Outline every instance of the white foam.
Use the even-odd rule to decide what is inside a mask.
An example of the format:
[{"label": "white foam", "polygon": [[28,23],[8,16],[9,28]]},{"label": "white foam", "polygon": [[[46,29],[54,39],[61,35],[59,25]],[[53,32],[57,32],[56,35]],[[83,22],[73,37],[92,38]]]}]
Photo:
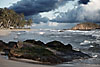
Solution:
[{"label": "white foam", "polygon": [[22,33],[18,32],[17,35],[20,35]]},{"label": "white foam", "polygon": [[73,37],[71,36],[62,36],[65,37]]},{"label": "white foam", "polygon": [[90,47],[95,47],[92,45],[90,45]]},{"label": "white foam", "polygon": [[59,36],[55,35],[57,36],[53,35],[49,37],[61,37]]},{"label": "white foam", "polygon": [[98,57],[98,55],[94,55],[91,57],[96,58]]},{"label": "white foam", "polygon": [[82,45],[86,45],[90,43],[91,43],[91,41],[85,40],[83,40],[85,41],[79,44]]},{"label": "white foam", "polygon": [[95,31],[92,35],[92,36],[99,37],[100,37],[100,31]]},{"label": "white foam", "polygon": [[45,32],[39,32],[39,34],[43,35]]}]

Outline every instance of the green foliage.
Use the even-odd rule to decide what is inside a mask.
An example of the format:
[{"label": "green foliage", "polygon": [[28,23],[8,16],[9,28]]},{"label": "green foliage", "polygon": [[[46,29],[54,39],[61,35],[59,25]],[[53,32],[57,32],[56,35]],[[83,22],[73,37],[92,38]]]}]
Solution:
[{"label": "green foliage", "polygon": [[36,46],[32,47],[24,47],[14,51],[17,53],[20,53],[29,55],[34,57],[35,56],[39,57],[44,56],[50,56],[55,55],[53,53],[44,47],[40,46]]},{"label": "green foliage", "polygon": [[12,28],[10,27],[17,28],[21,28],[25,26],[26,25],[31,25],[32,24],[32,20],[31,19],[26,21],[24,17],[24,14],[18,14],[14,11],[6,8],[0,8],[0,28]]},{"label": "green foliage", "polygon": [[33,24],[32,23],[32,19],[29,19],[26,24],[29,25]]}]

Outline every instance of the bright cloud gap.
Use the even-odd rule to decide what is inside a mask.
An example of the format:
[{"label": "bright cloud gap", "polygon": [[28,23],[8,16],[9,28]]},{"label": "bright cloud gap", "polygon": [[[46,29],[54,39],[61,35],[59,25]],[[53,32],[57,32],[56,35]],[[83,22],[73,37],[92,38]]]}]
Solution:
[{"label": "bright cloud gap", "polygon": [[41,22],[38,24],[37,23],[33,23],[32,27],[30,28],[37,29],[69,29],[76,25],[77,24],[79,23],[64,23],[52,22],[48,21],[47,23]]}]

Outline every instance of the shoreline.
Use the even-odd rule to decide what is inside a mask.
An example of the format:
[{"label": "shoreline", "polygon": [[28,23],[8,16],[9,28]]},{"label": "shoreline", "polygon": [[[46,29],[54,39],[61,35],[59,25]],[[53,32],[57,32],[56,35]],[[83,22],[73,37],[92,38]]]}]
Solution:
[{"label": "shoreline", "polygon": [[0,36],[6,36],[10,34],[11,32],[16,31],[36,31],[38,29],[0,29]]},{"label": "shoreline", "polygon": [[12,32],[9,30],[5,30],[1,29],[3,30],[0,29],[0,36],[5,36],[10,34]]},{"label": "shoreline", "polygon": [[31,31],[36,30],[38,29],[0,29],[0,31]]},{"label": "shoreline", "polygon": [[45,63],[38,61],[37,61],[30,59],[19,58],[11,57],[9,60],[21,62],[27,63],[36,64],[43,65],[54,66],[54,64],[47,63],[43,62]]},{"label": "shoreline", "polygon": [[31,63],[25,62],[24,62],[13,60],[9,60],[5,59],[1,54],[0,56],[0,67],[55,67],[57,66],[48,65],[38,64],[30,62]]}]

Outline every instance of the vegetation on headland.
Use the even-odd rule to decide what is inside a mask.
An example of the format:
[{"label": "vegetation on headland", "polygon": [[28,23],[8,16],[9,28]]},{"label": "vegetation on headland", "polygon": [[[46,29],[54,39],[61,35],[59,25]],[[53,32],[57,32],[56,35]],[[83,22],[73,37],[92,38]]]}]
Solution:
[{"label": "vegetation on headland", "polygon": [[21,13],[21,14],[16,13],[15,11],[10,9],[4,8],[0,8],[0,28],[3,28],[1,29],[6,28],[22,28],[26,25],[31,25],[32,23],[32,19],[26,20],[25,19],[24,14]]},{"label": "vegetation on headland", "polygon": [[76,25],[76,26],[71,29],[73,30],[91,30],[96,29],[100,29],[100,25],[95,23],[89,22],[84,22],[86,23],[81,23]]},{"label": "vegetation on headland", "polygon": [[73,48],[70,44],[66,45],[65,45],[62,43],[58,41],[55,41],[49,42],[46,44],[42,43],[44,42],[32,40],[28,40],[21,42],[22,41],[16,42],[12,42],[6,43],[1,40],[0,43],[0,48],[1,46],[0,50],[5,52],[7,56],[8,53],[9,58],[14,57],[12,58],[17,58],[21,59],[19,58],[29,59],[33,60],[38,61],[44,64],[57,64],[65,62],[71,61],[75,59],[81,59],[81,58],[83,59],[90,58],[90,56],[86,54],[85,54],[80,51],[73,50]]}]

